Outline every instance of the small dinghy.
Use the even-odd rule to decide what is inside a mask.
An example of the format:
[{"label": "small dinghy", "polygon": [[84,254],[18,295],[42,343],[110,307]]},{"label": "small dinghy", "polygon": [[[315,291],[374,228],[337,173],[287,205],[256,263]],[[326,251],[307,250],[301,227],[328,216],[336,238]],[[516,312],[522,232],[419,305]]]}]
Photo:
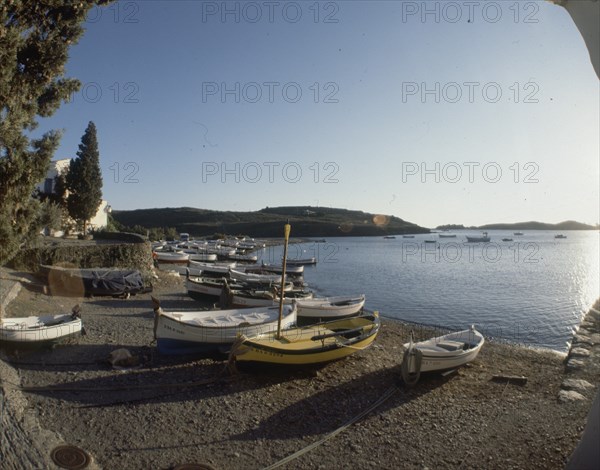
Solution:
[{"label": "small dinghy", "polygon": [[405,350],[401,368],[402,376],[406,384],[411,385],[416,384],[422,372],[440,372],[452,370],[470,362],[475,359],[484,343],[484,336],[472,327],[469,329],[452,333],[413,344],[412,338],[409,343],[404,344]]},{"label": "small dinghy", "polygon": [[74,335],[82,333],[82,323],[79,312],[79,304],[72,309],[72,314],[67,314],[10,318],[4,318],[0,320],[0,345],[12,347],[33,347],[42,346],[64,340]]}]

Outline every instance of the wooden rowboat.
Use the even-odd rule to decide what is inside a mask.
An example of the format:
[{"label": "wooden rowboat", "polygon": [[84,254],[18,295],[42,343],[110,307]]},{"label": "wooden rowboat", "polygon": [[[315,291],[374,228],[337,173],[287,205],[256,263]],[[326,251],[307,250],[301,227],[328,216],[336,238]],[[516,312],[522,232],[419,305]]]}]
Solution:
[{"label": "wooden rowboat", "polygon": [[418,380],[420,373],[436,371],[440,372],[454,369],[475,360],[485,341],[483,335],[472,327],[469,329],[451,333],[424,341],[415,343],[411,342],[404,344],[405,350],[402,366],[402,376],[407,384],[414,384]]},{"label": "wooden rowboat", "polygon": [[[266,334],[277,329],[279,311],[277,307],[246,309],[199,311],[163,311],[158,300],[152,297],[154,308],[154,336],[157,341],[157,346],[160,353],[169,355],[178,354],[192,354],[212,352],[228,352],[232,344],[241,335],[253,335]],[[284,306],[282,327],[286,328],[292,325],[296,320],[296,306],[293,304]]]},{"label": "wooden rowboat", "polygon": [[278,339],[276,332],[263,334],[252,337],[241,338],[241,341],[232,348],[231,356],[237,364],[255,364],[287,366],[298,366],[322,364],[340,359],[370,346],[375,339],[380,327],[379,315],[376,313],[372,315],[353,317],[341,320],[321,323],[301,328],[289,328],[281,331],[281,335]]}]

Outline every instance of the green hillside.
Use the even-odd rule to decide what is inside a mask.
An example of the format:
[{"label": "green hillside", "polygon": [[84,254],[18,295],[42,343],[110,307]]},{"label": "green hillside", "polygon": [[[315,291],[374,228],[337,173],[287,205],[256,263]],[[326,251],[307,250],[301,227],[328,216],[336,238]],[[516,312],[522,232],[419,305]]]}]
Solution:
[{"label": "green hillside", "polygon": [[280,237],[282,233],[282,226],[288,219],[292,225],[292,234],[296,237],[355,236],[381,236],[390,234],[429,233],[428,229],[392,216],[377,215],[363,212],[341,209],[305,206],[292,206],[290,207],[273,207],[251,212],[225,212],[185,207],[175,208],[142,209],[127,211],[113,210],[112,215],[119,223],[131,227],[137,225],[148,228],[157,227],[175,227],[178,232],[186,232],[194,236],[207,236],[217,232],[231,234],[242,234],[254,237]]}]

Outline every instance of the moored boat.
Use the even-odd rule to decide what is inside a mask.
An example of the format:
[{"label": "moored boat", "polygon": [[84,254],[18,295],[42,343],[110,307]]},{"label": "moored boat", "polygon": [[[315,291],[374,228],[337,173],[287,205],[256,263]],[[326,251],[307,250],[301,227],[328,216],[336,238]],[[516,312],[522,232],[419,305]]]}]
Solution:
[{"label": "moored boat", "polygon": [[[280,297],[274,289],[267,290],[253,289],[244,289],[238,290],[234,289],[232,292],[232,297],[231,302],[232,306],[241,307],[246,307],[269,306],[279,303]],[[313,298],[313,293],[309,291],[289,289],[286,285],[284,292],[284,304],[289,304],[295,301]]]},{"label": "moored boat", "polygon": [[[259,265],[250,266],[246,267],[246,272],[257,272],[263,271],[281,274],[283,270],[283,266],[280,264],[269,264],[264,262]],[[302,275],[304,271],[304,265],[290,266],[286,265],[285,273],[289,275]]]},{"label": "moored boat", "polygon": [[311,258],[294,259],[288,258],[287,261],[287,266],[292,266],[309,265],[313,265],[317,264],[317,260],[316,257],[309,257]]},{"label": "moored boat", "polygon": [[488,234],[488,232],[483,232],[481,236],[466,236],[467,242],[475,243],[479,242],[483,242],[485,243],[490,242],[491,238]]},{"label": "moored boat", "polygon": [[439,238],[456,238],[457,235],[456,234],[444,233],[439,233]]},{"label": "moored boat", "polygon": [[187,253],[180,252],[158,251],[153,251],[153,257],[160,263],[186,264],[188,262],[190,255]]},{"label": "moored boat", "polygon": [[566,235],[562,234],[558,234],[553,237],[556,239],[566,239],[567,237]]},{"label": "moored boat", "polygon": [[[158,300],[153,298],[155,320],[154,325],[154,335],[159,353],[167,355],[182,354],[195,354],[213,352],[227,353],[239,335],[253,336],[261,334],[266,334],[277,329],[279,309],[275,307],[202,311],[163,311]],[[296,320],[296,306],[292,304],[283,306],[282,319],[282,329],[290,327]]]}]

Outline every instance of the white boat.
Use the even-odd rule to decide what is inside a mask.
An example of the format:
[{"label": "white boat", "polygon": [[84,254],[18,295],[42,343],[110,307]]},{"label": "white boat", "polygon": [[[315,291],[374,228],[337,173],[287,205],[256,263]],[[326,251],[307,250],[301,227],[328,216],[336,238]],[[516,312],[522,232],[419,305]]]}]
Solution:
[{"label": "white boat", "polygon": [[365,294],[357,296],[347,296],[327,297],[308,299],[297,299],[299,325],[302,316],[302,324],[312,321],[320,322],[334,320],[356,315],[361,311],[365,303]]},{"label": "white boat", "polygon": [[[240,307],[253,307],[278,305],[280,297],[271,290],[260,290],[254,289],[252,290],[232,290],[232,305]],[[290,304],[301,299],[309,299],[313,297],[313,292],[288,290],[286,285],[284,300],[284,304]]]},{"label": "white boat", "polygon": [[288,266],[310,265],[314,265],[318,263],[316,257],[309,257],[311,258],[293,259],[288,258],[286,264]]},{"label": "white boat", "polygon": [[485,243],[490,242],[491,238],[488,234],[488,232],[483,232],[481,236],[466,236],[467,242],[483,242]]},{"label": "white boat", "polygon": [[229,275],[231,279],[235,279],[236,281],[252,283],[275,283],[281,281],[281,276],[277,274],[266,274],[248,273],[233,269],[229,269]]},{"label": "white boat", "polygon": [[[163,311],[158,300],[153,298],[155,319],[154,324],[154,336],[157,341],[158,350],[162,354],[194,354],[218,351],[224,353],[228,352],[232,344],[241,335],[252,337],[257,335],[270,333],[277,330],[279,307],[270,307],[247,309],[217,310],[207,311]],[[289,328],[295,323],[297,310],[295,304],[283,305],[281,329]]]},{"label": "white boat", "polygon": [[153,251],[153,257],[160,263],[171,263],[186,264],[189,259],[189,254],[181,252],[171,252]]},{"label": "white boat", "polygon": [[217,279],[209,277],[204,277],[188,276],[186,280],[186,288],[190,297],[204,296],[205,297],[220,297],[222,291],[224,286],[224,283],[222,279]]},{"label": "white boat", "polygon": [[413,344],[412,340],[404,345],[405,351],[401,369],[403,378],[407,384],[416,383],[421,372],[446,371],[454,369],[474,360],[484,344],[484,336],[472,327],[469,329],[452,333]]},{"label": "white boat", "polygon": [[6,318],[0,319],[0,344],[16,347],[23,346],[37,346],[60,341],[82,332],[82,323],[79,313],[79,306],[76,306],[70,314],[22,317],[18,318]]},{"label": "white boat", "polygon": [[228,259],[239,261],[251,262],[254,263],[258,261],[258,256],[256,255],[242,254],[237,254],[236,252],[236,254],[228,256]]},{"label": "white boat", "polygon": [[[269,264],[264,262],[259,265],[255,265],[246,267],[246,272],[259,272],[263,271],[276,273],[281,274],[283,269],[283,265]],[[302,275],[304,271],[304,265],[296,266],[292,266],[286,265],[286,274],[298,275]]]},{"label": "white boat", "polygon": [[196,251],[192,253],[189,253],[189,261],[204,262],[212,262],[217,260],[217,255],[215,254],[200,252]]},{"label": "white boat", "polygon": [[190,274],[192,274],[192,267],[195,271],[194,272],[195,275],[199,270],[203,273],[220,274],[224,276],[228,274],[230,269],[237,267],[235,262],[210,263],[206,263],[194,261],[189,261]]}]

